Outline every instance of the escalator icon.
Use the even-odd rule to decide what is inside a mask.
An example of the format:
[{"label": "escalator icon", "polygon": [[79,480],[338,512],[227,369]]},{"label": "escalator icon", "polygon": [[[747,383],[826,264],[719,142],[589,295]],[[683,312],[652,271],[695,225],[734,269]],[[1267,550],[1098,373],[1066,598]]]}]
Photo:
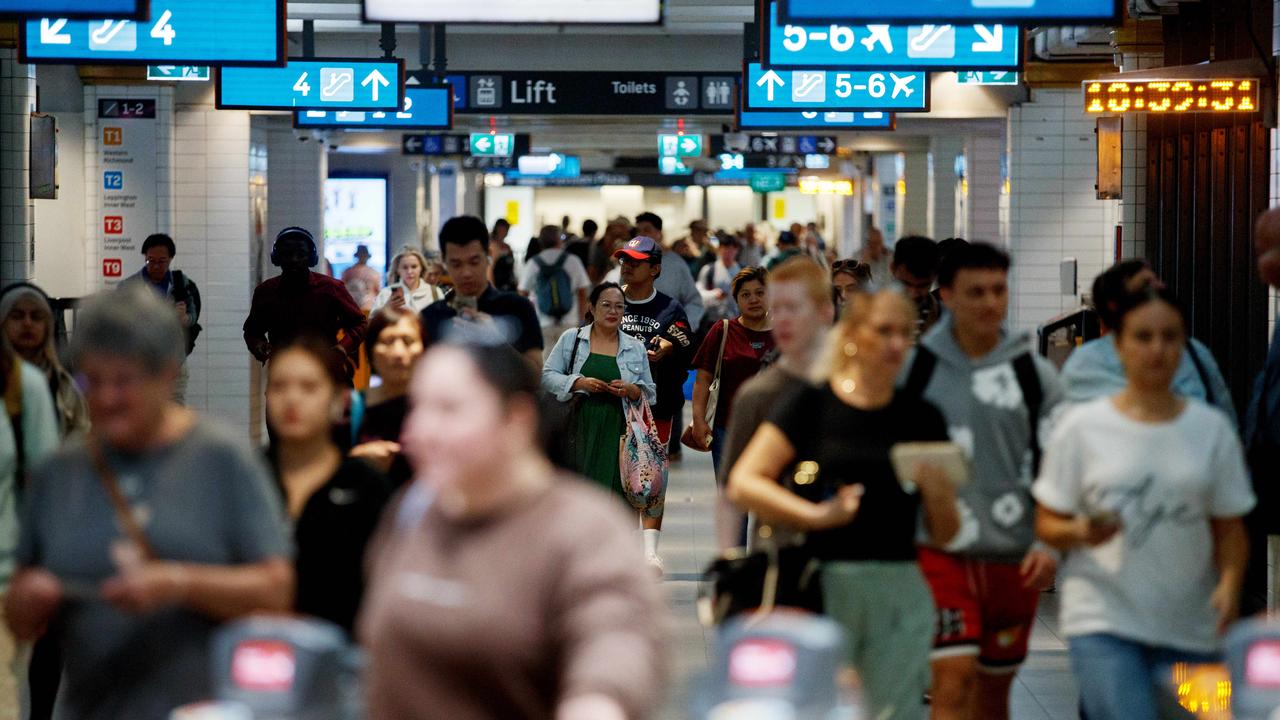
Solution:
[{"label": "escalator icon", "polygon": [[354,69],[349,67],[331,68],[321,67],[320,72],[320,99],[324,102],[352,102],[354,98]]}]

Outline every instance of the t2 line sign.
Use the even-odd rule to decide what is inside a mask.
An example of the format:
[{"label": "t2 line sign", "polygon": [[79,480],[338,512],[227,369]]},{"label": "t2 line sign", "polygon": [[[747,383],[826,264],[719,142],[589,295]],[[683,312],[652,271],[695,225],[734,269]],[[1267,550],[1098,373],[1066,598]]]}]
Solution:
[{"label": "t2 line sign", "polygon": [[975,69],[1018,69],[1021,64],[1022,33],[1018,26],[1001,24],[842,25],[799,25],[779,22],[776,3],[768,2],[769,23],[762,23],[763,35],[761,46],[764,66],[772,68],[879,69],[900,68],[950,70]]},{"label": "t2 line sign", "polygon": [[404,60],[322,59],[292,59],[284,68],[223,67],[218,72],[216,108],[223,109],[361,110],[379,110],[394,111],[402,109],[404,94]]},{"label": "t2 line sign", "polygon": [[847,72],[813,69],[780,71],[764,68],[760,63],[748,63],[744,74],[745,94],[745,108],[751,110],[815,110],[927,112],[929,107],[929,89],[928,74],[923,71],[886,71],[882,72],[852,71]]},{"label": "t2 line sign", "polygon": [[20,24],[20,61],[26,63],[64,63],[158,65],[281,65],[285,60],[285,0],[154,0],[150,20],[112,19],[78,20],[56,16],[32,18]]}]

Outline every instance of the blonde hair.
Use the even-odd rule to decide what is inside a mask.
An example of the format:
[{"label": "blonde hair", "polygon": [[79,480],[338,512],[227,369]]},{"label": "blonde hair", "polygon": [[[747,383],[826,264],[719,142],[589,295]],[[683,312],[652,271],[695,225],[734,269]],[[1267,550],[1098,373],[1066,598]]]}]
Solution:
[{"label": "blonde hair", "polygon": [[831,282],[826,272],[810,257],[798,256],[787,260],[768,273],[768,284],[773,285],[790,282],[802,285],[806,294],[817,308],[833,307],[832,288]]},{"label": "blonde hair", "polygon": [[846,303],[839,320],[827,335],[824,352],[819,354],[810,372],[810,381],[820,384],[825,383],[836,373],[845,367],[849,360],[843,350],[850,337],[860,328],[869,322],[873,309],[886,302],[891,308],[898,311],[913,324],[917,315],[915,305],[900,290],[890,288],[873,292],[857,293]]},{"label": "blonde hair", "polygon": [[392,259],[387,272],[387,286],[400,282],[399,271],[399,266],[402,259],[411,255],[417,258],[420,264],[421,269],[421,277],[425,277],[429,266],[428,261],[423,253],[409,246],[405,246]]}]

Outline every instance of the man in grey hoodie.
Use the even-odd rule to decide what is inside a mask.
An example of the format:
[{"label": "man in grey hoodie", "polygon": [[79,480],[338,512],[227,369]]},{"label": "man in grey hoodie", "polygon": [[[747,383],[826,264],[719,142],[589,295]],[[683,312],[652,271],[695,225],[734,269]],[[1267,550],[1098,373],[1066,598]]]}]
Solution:
[{"label": "man in grey hoodie", "polygon": [[932,717],[936,720],[1006,720],[1011,683],[1026,654],[1040,592],[1053,584],[1058,558],[1048,549],[1034,544],[1034,504],[1030,492],[1039,458],[1039,437],[1047,437],[1041,425],[1063,397],[1053,366],[1034,354],[1028,335],[1006,333],[1009,255],[992,245],[975,243],[949,256],[939,271],[941,298],[949,312],[924,336],[902,379],[903,392],[919,394],[943,411],[953,440],[970,456],[973,481],[957,493],[962,526],[955,539],[945,548],[920,547],[920,564],[933,592],[939,615],[933,660]]}]

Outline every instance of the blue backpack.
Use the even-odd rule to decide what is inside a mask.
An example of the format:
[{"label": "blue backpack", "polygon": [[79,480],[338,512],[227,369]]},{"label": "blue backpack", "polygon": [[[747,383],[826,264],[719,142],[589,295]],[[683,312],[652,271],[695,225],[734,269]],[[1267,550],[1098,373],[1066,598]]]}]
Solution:
[{"label": "blue backpack", "polygon": [[573,309],[574,295],[571,281],[563,266],[571,254],[562,249],[561,255],[551,264],[546,264],[538,255],[531,258],[538,268],[538,274],[535,285],[538,308],[543,315],[552,318],[558,322]]}]

